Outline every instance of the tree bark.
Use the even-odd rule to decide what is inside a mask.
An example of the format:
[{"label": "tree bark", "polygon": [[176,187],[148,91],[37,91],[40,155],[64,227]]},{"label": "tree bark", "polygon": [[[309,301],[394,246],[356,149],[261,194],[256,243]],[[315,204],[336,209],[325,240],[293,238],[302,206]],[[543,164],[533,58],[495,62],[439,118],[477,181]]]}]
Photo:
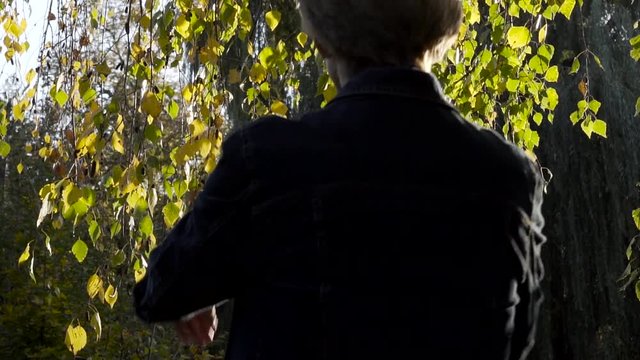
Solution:
[{"label": "tree bark", "polygon": [[544,283],[546,299],[544,306],[533,359],[587,360],[592,359],[640,359],[640,302],[632,293],[621,294],[617,280],[626,267],[625,248],[637,232],[631,218],[631,210],[640,206],[640,198],[636,184],[640,179],[640,119],[634,117],[634,104],[640,93],[640,65],[629,57],[629,41],[634,21],[640,20],[640,2],[612,2],[595,0],[585,1],[582,17],[577,9],[571,21],[557,20],[552,38],[558,56],[568,49],[576,54],[584,49],[583,32],[588,48],[602,59],[604,70],[600,69],[591,57],[589,71],[590,92],[603,103],[599,116],[608,123],[608,139],[588,139],[578,126],[572,126],[568,119],[582,96],[577,87],[584,69],[577,75],[568,75],[570,59],[557,88],[561,98],[554,125],[544,124],[540,130],[542,141],[539,153],[541,164],[554,172],[543,210],[547,219],[546,231],[549,241],[543,253],[547,271]]}]

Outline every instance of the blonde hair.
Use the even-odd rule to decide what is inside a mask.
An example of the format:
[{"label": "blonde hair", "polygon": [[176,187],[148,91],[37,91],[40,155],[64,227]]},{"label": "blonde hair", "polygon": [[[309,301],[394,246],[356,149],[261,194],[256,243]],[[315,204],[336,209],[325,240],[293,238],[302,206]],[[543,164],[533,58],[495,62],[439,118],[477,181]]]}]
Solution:
[{"label": "blonde hair", "polygon": [[462,20],[462,0],[299,0],[303,26],[303,30],[318,42],[331,54],[352,62],[368,64],[391,64],[400,65],[413,64],[417,61],[427,67],[440,60],[456,39]]}]

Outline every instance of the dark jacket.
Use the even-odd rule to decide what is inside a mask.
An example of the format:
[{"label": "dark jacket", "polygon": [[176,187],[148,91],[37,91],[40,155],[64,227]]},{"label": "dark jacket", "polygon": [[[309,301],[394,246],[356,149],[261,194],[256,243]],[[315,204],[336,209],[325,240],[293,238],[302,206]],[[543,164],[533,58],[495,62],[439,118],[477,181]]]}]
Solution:
[{"label": "dark jacket", "polygon": [[183,315],[225,299],[236,299],[227,358],[232,360],[363,359],[522,359],[532,346],[541,295],[539,284],[543,272],[539,253],[542,242],[542,180],[534,165],[524,154],[493,131],[481,129],[464,120],[444,98],[437,80],[431,75],[408,69],[385,68],[368,70],[355,77],[326,108],[293,121],[270,116],[234,133],[224,144],[222,158],[191,211],[152,254],[146,278],[135,288],[135,304],[139,317],[148,322],[173,321]]}]

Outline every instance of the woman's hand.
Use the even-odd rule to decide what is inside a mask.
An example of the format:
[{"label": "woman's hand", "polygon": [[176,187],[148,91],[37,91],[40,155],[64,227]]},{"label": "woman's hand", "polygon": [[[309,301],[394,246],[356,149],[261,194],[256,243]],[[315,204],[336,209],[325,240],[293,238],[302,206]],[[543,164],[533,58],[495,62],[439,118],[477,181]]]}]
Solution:
[{"label": "woman's hand", "polygon": [[184,343],[190,345],[197,345],[204,346],[209,344],[213,341],[216,329],[218,324],[218,320],[215,307],[211,307],[186,316],[184,317],[175,324],[176,329],[179,339]]}]

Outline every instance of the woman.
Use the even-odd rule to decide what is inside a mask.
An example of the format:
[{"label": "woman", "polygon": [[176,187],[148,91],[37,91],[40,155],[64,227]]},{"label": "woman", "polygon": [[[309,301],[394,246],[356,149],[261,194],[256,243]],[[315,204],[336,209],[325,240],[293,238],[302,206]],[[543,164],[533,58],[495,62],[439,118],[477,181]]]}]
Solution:
[{"label": "woman", "polygon": [[[204,344],[212,340],[215,316],[210,306],[226,299],[236,300],[227,359],[524,359],[531,348],[540,301],[542,225],[540,176],[526,156],[495,133],[467,123],[445,99],[437,81],[428,71],[453,43],[461,23],[461,3],[457,0],[300,0],[303,24],[324,57],[332,78],[340,89],[338,96],[323,109],[293,122],[274,117],[262,119],[228,137],[222,158],[192,210],[152,254],[146,278],[135,288],[137,314],[145,321],[176,321],[179,335],[184,341]],[[184,318],[201,308],[210,309]]]}]

